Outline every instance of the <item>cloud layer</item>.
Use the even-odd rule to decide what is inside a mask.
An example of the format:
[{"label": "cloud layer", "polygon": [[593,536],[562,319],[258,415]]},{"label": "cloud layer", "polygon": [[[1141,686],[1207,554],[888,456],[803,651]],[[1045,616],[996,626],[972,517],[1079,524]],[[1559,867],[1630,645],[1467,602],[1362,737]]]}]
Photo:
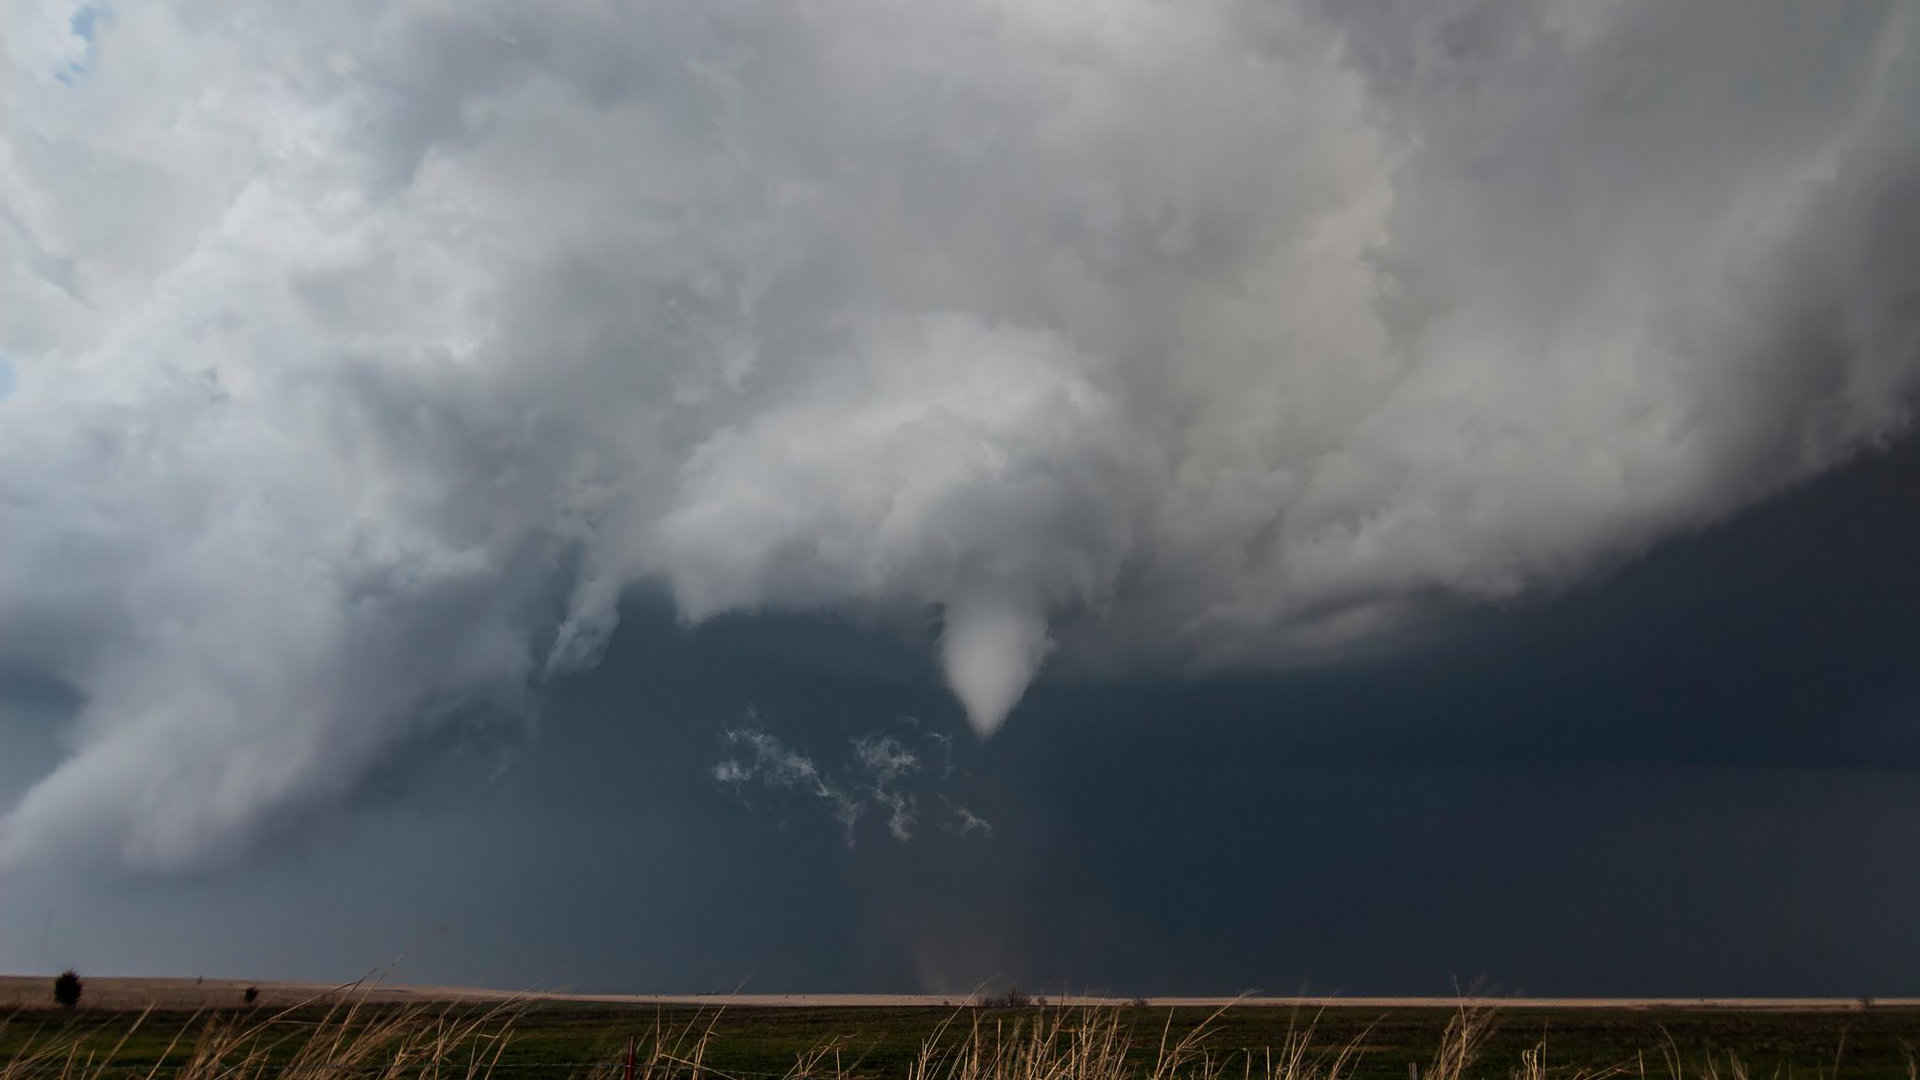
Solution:
[{"label": "cloud layer", "polygon": [[240,851],[280,815],[342,799],[401,740],[477,708],[522,711],[543,676],[595,661],[632,585],[664,586],[688,618],[762,609],[857,611],[941,628],[935,654],[977,729],[997,728],[1043,663],[1286,664],[1378,637],[1437,603],[1499,601],[1556,585],[1818,472],[1906,427],[1920,354],[1920,44],[1911,5],[1866,2],[1814,17],[1787,5],[1614,3],[692,3],[334,7],[181,3],[109,9],[9,0],[0,107],[0,667],[64,681],[81,695],[67,757],[0,821],[0,861],[77,850],[164,868]]}]

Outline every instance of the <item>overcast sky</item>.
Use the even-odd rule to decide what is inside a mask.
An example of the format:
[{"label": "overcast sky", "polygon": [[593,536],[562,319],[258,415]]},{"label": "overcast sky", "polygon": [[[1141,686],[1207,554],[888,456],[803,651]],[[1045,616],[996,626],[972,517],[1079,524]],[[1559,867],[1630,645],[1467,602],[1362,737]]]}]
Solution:
[{"label": "overcast sky", "polygon": [[965,990],[991,976],[1068,989],[1441,991],[1473,975],[1534,992],[1886,993],[1920,961],[1905,915],[1920,905],[1920,677],[1912,672],[1920,526],[1920,8],[1895,0],[1815,6],[1733,0],[804,3],[4,4],[0,126],[0,968],[339,978],[392,963],[396,979],[619,989]]}]

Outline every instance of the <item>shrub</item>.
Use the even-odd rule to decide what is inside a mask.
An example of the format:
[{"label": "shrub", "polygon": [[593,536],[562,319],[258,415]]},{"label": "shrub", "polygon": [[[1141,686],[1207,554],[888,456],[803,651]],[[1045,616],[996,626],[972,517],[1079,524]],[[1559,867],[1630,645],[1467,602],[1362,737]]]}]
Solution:
[{"label": "shrub", "polygon": [[245,990],[243,995],[245,1003],[249,1005],[255,1004],[259,996],[259,991],[257,987],[253,986],[248,986]]},{"label": "shrub", "polygon": [[68,970],[57,977],[54,983],[53,992],[56,1002],[62,1006],[70,1009],[77,1006],[82,992],[82,982],[74,971]]}]

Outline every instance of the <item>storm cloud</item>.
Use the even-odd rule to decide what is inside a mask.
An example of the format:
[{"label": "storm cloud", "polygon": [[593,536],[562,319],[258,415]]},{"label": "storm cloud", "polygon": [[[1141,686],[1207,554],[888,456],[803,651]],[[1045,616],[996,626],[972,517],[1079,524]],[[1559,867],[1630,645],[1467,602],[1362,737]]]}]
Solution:
[{"label": "storm cloud", "polygon": [[663,588],[686,620],[764,611],[849,613],[921,639],[978,732],[994,732],[1047,664],[1180,670],[1304,664],[1411,632],[1425,614],[1545,593],[1818,474],[1907,430],[1920,355],[1920,48],[1912,5],[1699,3],[766,3],[269,5],[186,3],[96,7],[9,0],[0,62],[0,673],[72,692],[61,757],[0,820],[0,864],[61,854],[170,869],[242,852],[280,817],[343,800],[399,746],[465,716],[533,716],[544,680],[598,662],[632,588]]}]

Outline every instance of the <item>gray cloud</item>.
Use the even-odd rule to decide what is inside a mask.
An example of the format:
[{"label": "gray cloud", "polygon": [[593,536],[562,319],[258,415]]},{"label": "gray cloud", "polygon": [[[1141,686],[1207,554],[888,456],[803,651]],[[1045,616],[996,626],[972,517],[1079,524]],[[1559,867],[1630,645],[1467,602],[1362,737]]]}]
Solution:
[{"label": "gray cloud", "polygon": [[475,706],[526,713],[543,675],[595,662],[631,585],[665,585],[687,618],[776,608],[943,620],[937,659],[978,730],[994,731],[1044,663],[1279,664],[1378,639],[1436,602],[1497,602],[1562,583],[1832,466],[1907,427],[1920,355],[1920,264],[1911,203],[1920,178],[1920,71],[1909,4],[1859,3],[1817,18],[1740,3],[1152,4],[773,5],[726,3],[344,10],[159,3],[75,21],[75,4],[12,0],[0,67],[10,108],[0,143],[0,343],[13,383],[0,399],[0,663],[75,691],[64,757],[0,821],[0,861],[83,851],[165,868],[243,850],[275,816],[340,800],[408,737]]}]

